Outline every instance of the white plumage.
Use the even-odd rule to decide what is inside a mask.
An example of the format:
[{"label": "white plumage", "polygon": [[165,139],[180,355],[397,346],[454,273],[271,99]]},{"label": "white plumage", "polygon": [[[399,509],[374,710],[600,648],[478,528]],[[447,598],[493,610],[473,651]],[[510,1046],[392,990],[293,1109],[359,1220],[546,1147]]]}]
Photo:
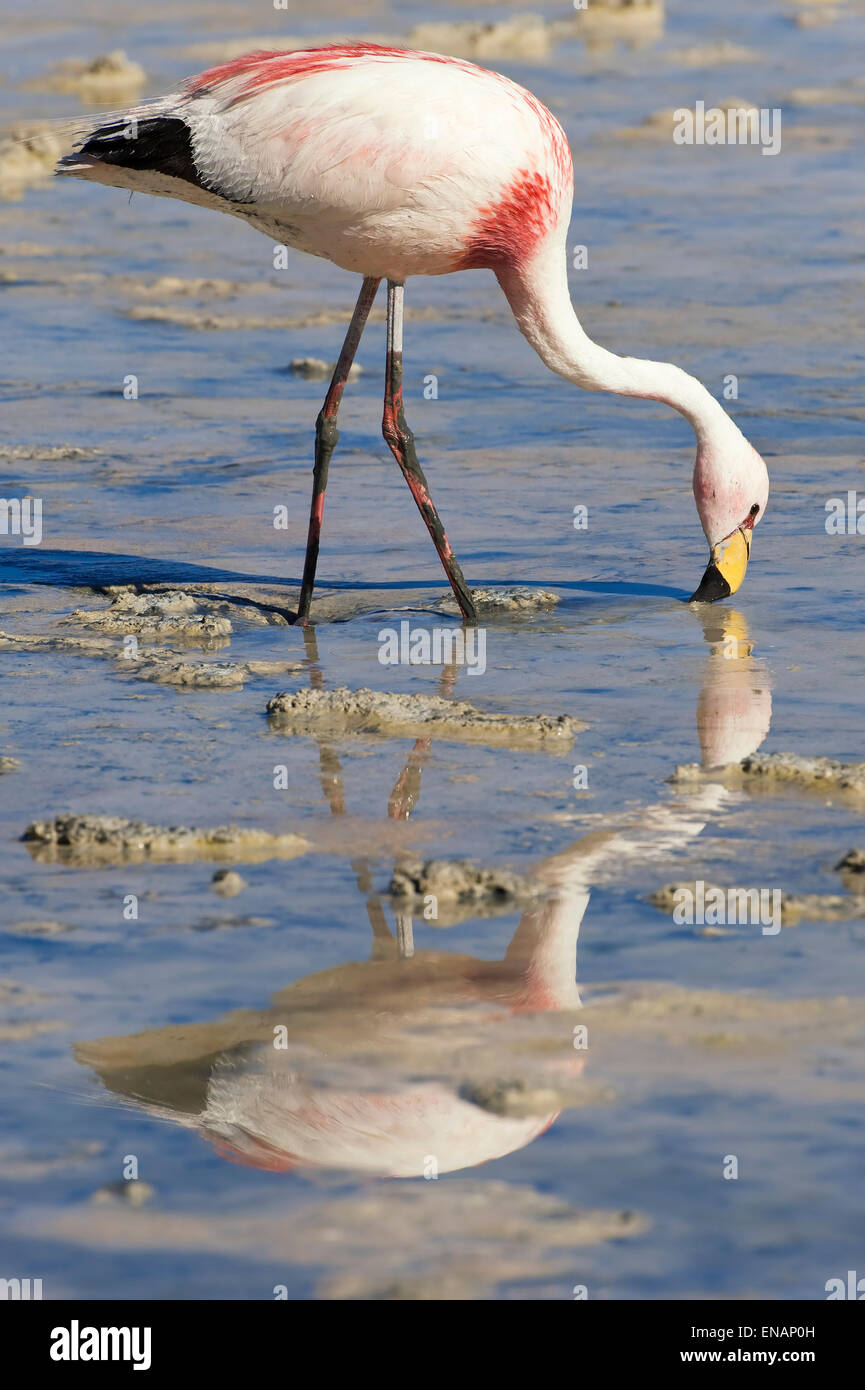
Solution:
[{"label": "white plumage", "polygon": [[193,78],[180,91],[103,123],[59,171],[221,209],[242,218],[271,238],[365,276],[364,285],[319,423],[309,537],[298,616],[306,622],[314,582],[328,463],[336,438],[335,419],[345,380],[379,281],[388,280],[388,364],[384,432],[418,504],[465,617],[475,621],[475,607],[429,494],[402,411],[401,358],[403,286],[406,278],[480,267],[495,271],[523,335],[552,370],[586,389],[664,401],[685,416],[694,428],[698,447],[693,482],[696,505],[711,550],[709,567],[694,598],[710,601],[733,593],[744,578],[754,529],[769,497],[765,464],[721,406],[699,381],[673,365],[617,356],[592,341],[577,319],[568,292],[566,246],[573,190],[571,155],[559,123],[529,92],[499,75],[457,60],[367,44],[286,53],[252,54]]}]

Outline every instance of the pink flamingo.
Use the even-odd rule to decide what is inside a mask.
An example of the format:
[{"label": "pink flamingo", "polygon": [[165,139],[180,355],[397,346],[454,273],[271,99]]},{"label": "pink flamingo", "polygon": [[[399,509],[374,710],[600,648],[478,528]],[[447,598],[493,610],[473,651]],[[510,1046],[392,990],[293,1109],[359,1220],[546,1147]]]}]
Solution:
[{"label": "pink flamingo", "polygon": [[403,285],[411,275],[438,275],[469,268],[490,268],[498,278],[521,332],[549,368],[585,389],[666,402],[689,420],[698,439],[692,490],[710,550],[709,564],[692,600],[713,601],[734,593],[744,579],[754,526],[765,509],[769,488],[765,463],[703,384],[674,365],[615,355],[589,339],[574,312],[567,285],[566,243],[573,193],[573,168],[566,137],[554,117],[531,93],[500,75],[442,55],[361,44],[288,52],[255,52],[191,78],[179,91],[102,121],[57,168],[59,172],[219,209],[241,218],[271,238],[363,275],[361,290],[317,424],[311,516],[297,620],[306,624],[314,585],[329,463],[338,438],[337,415],[348,373],[379,284],[387,279],[387,349],[383,431],[426,523],[465,619],[476,622],[476,607],[430,495],[402,407]]}]

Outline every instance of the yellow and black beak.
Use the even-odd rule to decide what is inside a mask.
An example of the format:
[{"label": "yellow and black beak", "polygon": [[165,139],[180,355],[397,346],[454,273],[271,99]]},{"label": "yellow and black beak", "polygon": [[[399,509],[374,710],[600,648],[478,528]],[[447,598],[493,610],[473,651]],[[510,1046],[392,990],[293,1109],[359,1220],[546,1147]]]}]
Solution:
[{"label": "yellow and black beak", "polygon": [[739,527],[727,537],[712,548],[709,563],[698,588],[689,601],[711,603],[730,596],[738,590],[745,578],[750,552],[752,527]]}]

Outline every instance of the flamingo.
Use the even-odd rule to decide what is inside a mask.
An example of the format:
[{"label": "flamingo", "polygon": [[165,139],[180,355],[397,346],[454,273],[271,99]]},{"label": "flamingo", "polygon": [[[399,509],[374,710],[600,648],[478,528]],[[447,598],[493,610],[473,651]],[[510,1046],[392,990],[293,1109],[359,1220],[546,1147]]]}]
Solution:
[{"label": "flamingo", "polygon": [[307,624],[315,580],[330,459],[338,439],[337,416],[348,375],[380,282],[387,282],[387,344],[382,431],[425,521],[465,621],[477,622],[477,608],[432,499],[402,407],[404,286],[408,277],[482,268],[494,271],[521,332],[549,369],[585,389],[665,402],[690,421],[698,442],[692,489],[710,553],[707,568],[691,601],[711,602],[732,595],[744,580],[755,525],[765,510],[769,486],[765,462],[702,383],[675,365],[616,355],[591,340],[577,319],[567,284],[566,243],[573,196],[573,165],[566,136],[556,119],[530,92],[499,74],[451,57],[371,44],[354,44],[285,52],[254,52],[189,78],[178,91],[101,120],[58,165],[59,173],[215,208],[242,219],[281,244],[321,257],[363,278],[355,309],[317,422],[309,530],[296,622]]}]

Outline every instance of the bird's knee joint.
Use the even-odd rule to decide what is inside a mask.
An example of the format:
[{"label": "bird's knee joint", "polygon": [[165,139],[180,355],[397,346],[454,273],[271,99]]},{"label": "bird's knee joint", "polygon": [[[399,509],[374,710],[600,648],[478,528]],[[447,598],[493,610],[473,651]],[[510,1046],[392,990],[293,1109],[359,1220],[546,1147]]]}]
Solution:
[{"label": "bird's knee joint", "polygon": [[382,423],[382,435],[386,442],[392,450],[399,451],[402,449],[404,442],[402,434],[394,418],[390,414],[385,414]]},{"label": "bird's knee joint", "polygon": [[338,442],[339,434],[335,418],[321,411],[316,422],[316,437],[317,441],[332,450]]}]

